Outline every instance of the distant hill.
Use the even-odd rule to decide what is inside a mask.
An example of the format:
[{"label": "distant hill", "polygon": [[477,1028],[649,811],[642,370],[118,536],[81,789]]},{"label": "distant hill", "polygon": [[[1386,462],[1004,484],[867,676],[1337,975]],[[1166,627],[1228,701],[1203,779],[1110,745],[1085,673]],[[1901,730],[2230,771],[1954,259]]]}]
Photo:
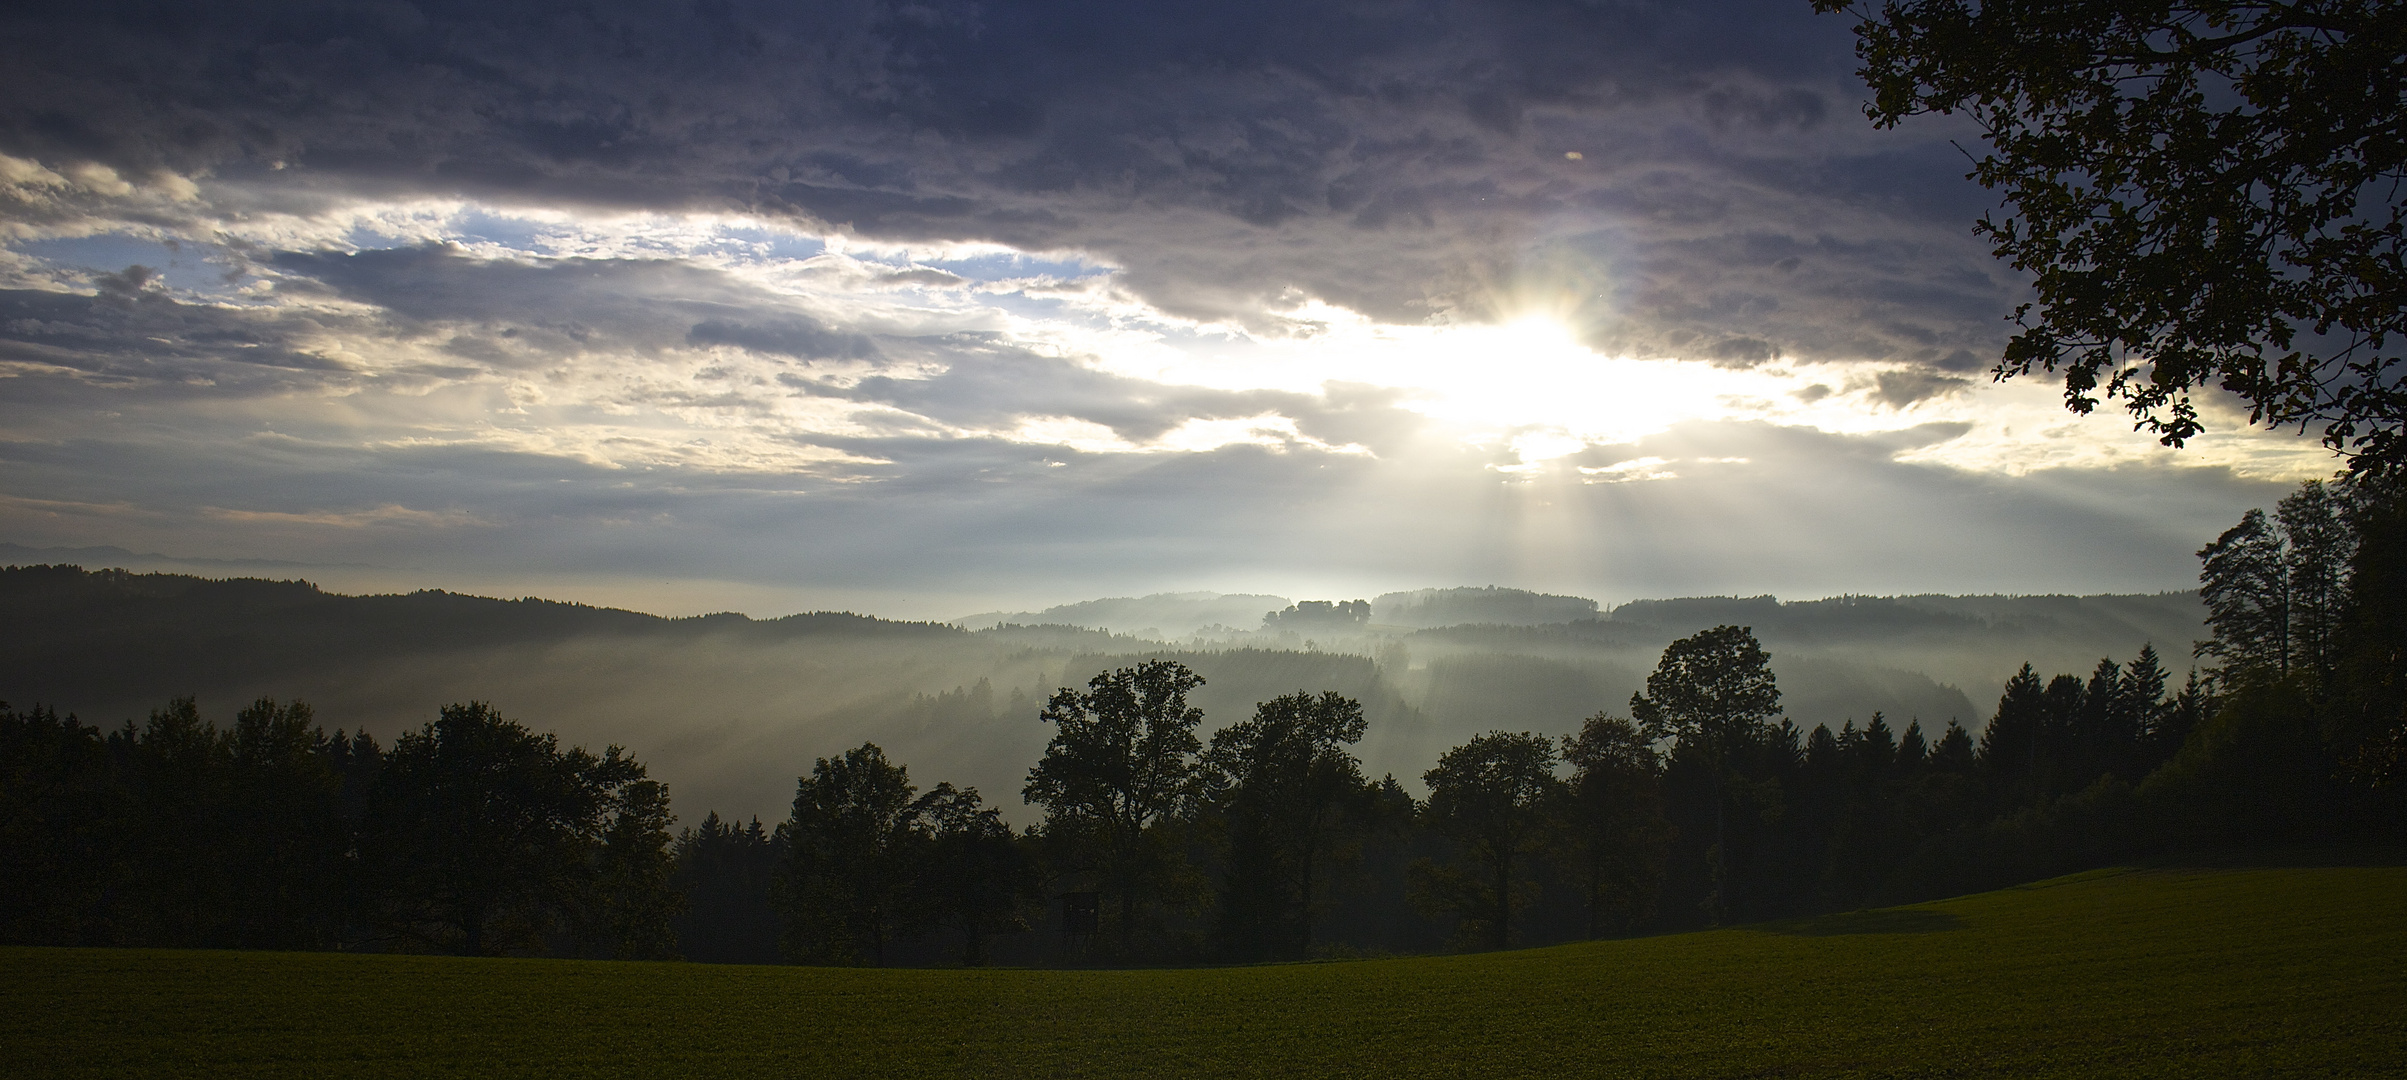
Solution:
[{"label": "distant hill", "polygon": [[953,619],[953,624],[972,629],[985,629],[1000,624],[1044,625],[1051,624],[1075,626],[1158,639],[1181,639],[1202,630],[1252,630],[1261,624],[1265,612],[1280,609],[1291,603],[1286,597],[1266,594],[1224,594],[1208,592],[1158,593],[1138,598],[1107,598],[1057,606],[1038,612],[989,612]]},{"label": "distant hill", "polygon": [[1544,594],[1490,586],[1479,588],[1434,588],[1380,595],[1372,601],[1372,622],[1393,626],[1427,628],[1467,624],[1536,625],[1563,623],[1598,618],[1598,602],[1580,597]]},{"label": "distant hill", "polygon": [[[1169,643],[1138,635],[1168,613],[1240,612],[1252,626],[1283,597],[1181,593],[1068,606],[972,629],[830,611],[762,621],[731,613],[681,619],[536,599],[507,600],[439,592],[347,597],[305,582],[33,566],[0,570],[0,700],[50,704],[107,727],[139,719],[174,695],[197,695],[205,715],[221,720],[258,696],[311,701],[328,728],[367,729],[386,739],[431,720],[444,702],[486,699],[510,716],[588,746],[625,745],[674,788],[680,813],[780,816],[812,759],[876,740],[921,781],[976,785],[1019,819],[1018,791],[1051,731],[1036,714],[1051,691],[1154,655],[1179,659],[1208,679],[1196,698],[1208,731],[1249,714],[1254,703],[1297,690],[1336,690],[1364,701],[1371,732],[1357,750],[1373,775],[1391,772],[1413,788],[1441,751],[1487,729],[1565,733],[1596,711],[1621,711],[1670,640],[1725,621],[1753,626],[1772,654],[1788,717],[1807,728],[1886,713],[1899,729],[1917,719],[1935,733],[1951,719],[1977,731],[2015,667],[2086,674],[2102,655],[2125,660],[2152,641],[2177,672],[2202,629],[2195,594],[2130,597],[1903,597],[1805,601],[1705,598],[1628,603],[1599,618],[1581,599],[1499,589],[1424,590],[1416,611],[1469,613],[1475,622],[1426,628],[1373,624],[1312,631],[1235,630]],[[1507,622],[1516,613],[1588,612],[1588,617],[1533,626]]]}]

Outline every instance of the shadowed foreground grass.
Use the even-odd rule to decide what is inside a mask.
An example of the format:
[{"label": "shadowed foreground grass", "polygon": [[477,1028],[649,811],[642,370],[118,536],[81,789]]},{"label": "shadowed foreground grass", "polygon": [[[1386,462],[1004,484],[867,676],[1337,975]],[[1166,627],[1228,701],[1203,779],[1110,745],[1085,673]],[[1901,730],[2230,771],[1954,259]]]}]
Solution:
[{"label": "shadowed foreground grass", "polygon": [[1483,955],[1183,971],[886,971],[270,953],[0,949],[0,1058],[19,1076],[439,1076],[654,1077],[989,1076],[2368,1076],[2407,1070],[2407,868],[2335,867],[2311,869],[2106,871],[1915,907],[1724,931]]}]

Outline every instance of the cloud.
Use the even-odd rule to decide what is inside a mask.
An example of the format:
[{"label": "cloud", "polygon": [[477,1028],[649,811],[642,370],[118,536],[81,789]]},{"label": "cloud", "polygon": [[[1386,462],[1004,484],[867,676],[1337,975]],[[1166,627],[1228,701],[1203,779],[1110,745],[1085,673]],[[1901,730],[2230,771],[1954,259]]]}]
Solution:
[{"label": "cloud", "polygon": [[[2301,471],[2295,446],[2202,440],[2195,475],[2110,420],[2075,428],[2047,386],[1978,384],[2025,289],[1965,229],[1983,207],[1942,118],[1883,133],[1859,123],[1848,26],[1791,0],[1104,4],[1098,0],[331,5],[276,1],[179,12],[41,2],[0,14],[0,523],[8,540],[379,565],[749,582],[785,588],[1078,593],[1242,587],[1324,596],[1482,580],[1576,593],[2123,587],[2179,579],[2196,534]],[[2114,551],[2102,560],[2045,559],[2035,534]]]},{"label": "cloud", "polygon": [[1963,393],[1972,385],[1969,380],[1920,370],[1907,369],[1878,372],[1874,377],[1874,384],[1869,393],[1873,399],[1892,409],[1902,409],[1934,398]]},{"label": "cloud", "polygon": [[[342,200],[470,197],[506,204],[753,213],[887,243],[999,242],[1024,251],[1084,250],[1123,268],[1122,285],[1168,314],[1265,328],[1281,297],[1298,292],[1392,321],[1507,318],[1531,302],[1563,306],[1617,349],[1743,363],[1773,355],[1921,362],[1960,350],[1995,353],[1995,316],[2020,294],[1965,232],[1954,159],[1913,156],[1931,137],[1873,133],[1850,119],[1857,87],[1846,24],[1791,3],[1479,2],[1116,5],[1084,0],[996,5],[937,3],[515,4],[500,8],[207,7],[169,25],[129,9],[86,5],[19,8],[0,40],[0,150],[25,165],[13,190],[59,199],[77,167],[158,185],[198,177],[205,207],[180,210],[189,229],[270,213],[311,214]],[[904,268],[886,284],[950,287],[938,270]],[[140,184],[124,179],[85,186],[94,198],[131,198]],[[174,221],[130,206],[87,212]],[[1901,159],[1927,188],[1894,180]]]}]

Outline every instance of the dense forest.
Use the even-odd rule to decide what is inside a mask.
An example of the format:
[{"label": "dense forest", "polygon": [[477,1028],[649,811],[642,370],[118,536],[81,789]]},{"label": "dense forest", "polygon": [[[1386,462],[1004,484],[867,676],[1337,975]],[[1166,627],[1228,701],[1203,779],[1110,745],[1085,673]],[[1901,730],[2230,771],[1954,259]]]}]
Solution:
[{"label": "dense forest", "polygon": [[[2173,654],[2207,633],[2197,592],[2133,596],[1706,598],[1629,602],[1593,619],[1587,601],[1496,589],[1433,590],[1376,599],[1370,625],[1267,626],[1262,596],[1185,603],[1185,618],[1217,617],[1222,600],[1245,604],[1256,629],[1149,639],[1061,621],[999,626],[898,622],[837,612],[758,620],[734,614],[678,619],[540,600],[502,600],[440,592],[348,597],[306,583],[32,566],[0,569],[0,622],[43,630],[0,639],[0,696],[22,705],[48,703],[110,728],[186,696],[214,719],[261,697],[307,700],[327,726],[389,735],[422,726],[443,703],[489,700],[526,725],[587,746],[627,745],[685,806],[774,821],[786,815],[797,771],[833,749],[873,741],[920,774],[1002,795],[1016,792],[1051,732],[1036,714],[1054,689],[1151,658],[1176,659],[1208,680],[1194,692],[1208,731],[1295,689],[1336,690],[1362,703],[1369,729],[1351,749],[1371,775],[1393,772],[1410,786],[1441,752],[1493,727],[1565,732],[1638,690],[1668,643],[1709,625],[1749,625],[1772,656],[1786,717],[1805,729],[1867,722],[1872,711],[1937,732],[1952,720],[1977,730],[1997,687],[2026,659],[2042,671],[2087,671],[2099,656],[2131,657],[2148,641]],[[1097,621],[1087,608],[1130,608],[1175,633],[1181,610],[1150,598],[1029,613],[1036,619]],[[1423,628],[1382,619],[1412,615],[1421,596],[1442,598],[1453,625]],[[1029,806],[1003,797],[1014,826],[1033,823]],[[1568,613],[1584,617],[1546,625],[1509,621]]]},{"label": "dense forest", "polygon": [[[1397,703],[1368,699],[1376,680],[1262,696],[1237,720],[1206,726],[1206,677],[1175,653],[1108,667],[1041,700],[1002,703],[1040,719],[1049,738],[1013,794],[1040,816],[1018,829],[975,786],[921,785],[873,739],[812,762],[781,821],[708,814],[673,834],[668,789],[619,746],[588,752],[471,700],[384,744],[357,729],[327,731],[302,701],[260,699],[220,727],[183,696],[109,731],[43,706],[0,710],[0,940],[11,942],[572,955],[742,962],[1044,964],[1204,963],[1497,947],[1771,918],[1958,894],[2165,849],[2398,836],[2407,814],[2398,778],[2407,741],[2407,518],[2398,499],[2310,482],[2269,514],[2253,511],[2199,552],[2209,631],[2190,666],[2148,647],[2079,672],[2047,673],[2026,663],[2004,683],[1985,724],[1896,722],[1882,713],[1807,730],[1787,716],[1773,655],[1752,626],[1723,622],[1670,641],[1626,703],[1603,702],[1571,731],[1491,729],[1441,749],[1417,771],[1420,798],[1393,774],[1372,776],[1356,751]],[[967,691],[920,700],[928,711],[996,708]],[[745,632],[808,634],[848,618],[822,615]],[[535,623],[588,617],[563,604],[516,608]],[[951,628],[888,623],[894,635],[959,634]],[[82,572],[46,571],[69,592]]]}]

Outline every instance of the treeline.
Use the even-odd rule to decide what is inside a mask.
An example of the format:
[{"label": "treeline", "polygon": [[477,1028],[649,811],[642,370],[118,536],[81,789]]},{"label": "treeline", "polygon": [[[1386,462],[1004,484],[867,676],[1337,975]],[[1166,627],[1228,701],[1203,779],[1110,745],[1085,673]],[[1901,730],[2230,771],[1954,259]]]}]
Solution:
[{"label": "treeline", "polygon": [[1785,719],[1768,655],[1747,627],[1722,625],[1673,642],[1623,712],[1598,712],[1573,733],[1493,731],[1446,751],[1421,777],[1426,798],[1364,773],[1352,750],[1368,730],[1361,704],[1337,692],[1285,694],[1205,736],[1196,672],[1165,658],[1102,672],[1043,703],[1052,738],[1018,794],[1040,817],[1017,831],[976,790],[940,783],[924,790],[874,743],[814,762],[783,821],[735,823],[711,814],[671,839],[667,793],[622,752],[569,749],[470,703],[383,748],[364,735],[323,732],[300,704],[257,703],[219,731],[181,699],[137,726],[106,733],[44,710],[0,713],[0,837],[11,872],[0,883],[8,942],[421,950],[828,963],[1204,963],[1508,946],[1849,909],[1994,887],[2172,847],[2400,836],[2400,750],[2407,733],[2407,526],[2395,497],[2308,483],[2269,516],[2253,513],[2199,553],[2214,637],[2194,650],[2214,663],[2176,676],[2156,649],[2048,678],[2024,664],[1979,734],[1882,717],[1805,731]]},{"label": "treeline", "polygon": [[152,713],[144,724],[106,733],[40,707],[23,713],[0,705],[0,936],[9,943],[287,949],[356,949],[655,958],[674,955],[671,817],[666,789],[617,747],[595,755],[507,721],[481,702],[445,707],[438,720],[383,747],[366,734],[326,733],[305,704],[260,700],[221,729],[206,721],[188,697]]}]

